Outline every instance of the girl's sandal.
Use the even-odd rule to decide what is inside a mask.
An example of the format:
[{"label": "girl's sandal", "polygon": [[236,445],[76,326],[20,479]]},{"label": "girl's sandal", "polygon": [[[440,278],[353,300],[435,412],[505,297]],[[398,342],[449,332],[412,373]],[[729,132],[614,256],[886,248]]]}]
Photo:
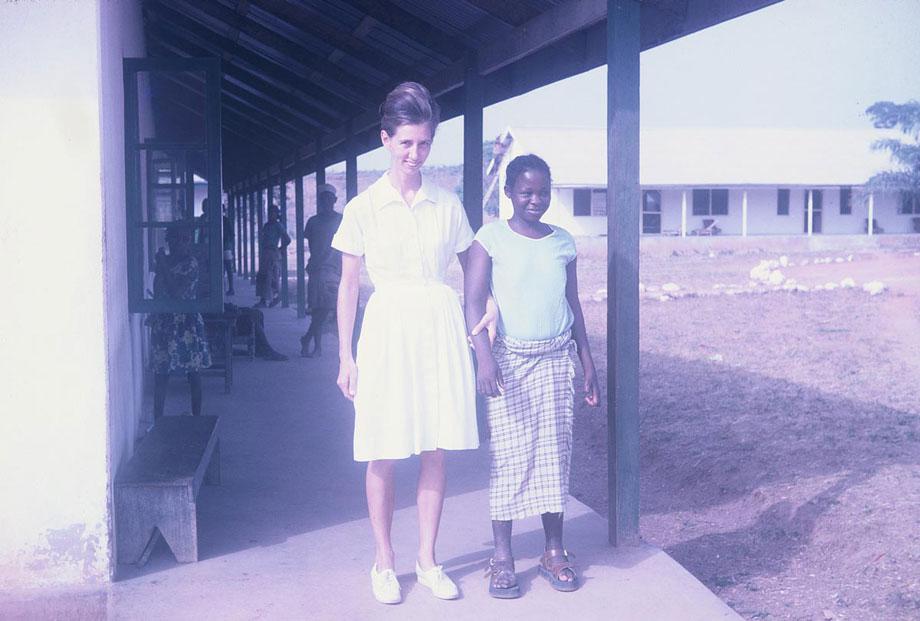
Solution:
[{"label": "girl's sandal", "polygon": [[[579,581],[579,577],[575,569],[574,564],[569,561],[569,556],[575,557],[563,549],[546,550],[540,561],[539,571],[540,575],[547,579],[553,588],[558,591],[569,592],[577,590],[580,586]],[[568,580],[562,578],[563,572],[567,572]]]},{"label": "girl's sandal", "polygon": [[512,599],[520,597],[520,588],[517,582],[515,572],[513,559],[499,559],[491,558],[485,573],[485,577],[489,578],[490,582],[489,587],[489,593],[492,597],[500,599]]}]

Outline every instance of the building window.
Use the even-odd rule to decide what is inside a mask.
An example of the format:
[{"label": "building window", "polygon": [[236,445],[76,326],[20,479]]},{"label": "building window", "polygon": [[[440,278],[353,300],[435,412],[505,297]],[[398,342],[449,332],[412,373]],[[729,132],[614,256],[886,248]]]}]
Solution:
[{"label": "building window", "polygon": [[692,195],[692,211],[693,215],[728,215],[728,189],[694,189]]},{"label": "building window", "polygon": [[852,215],[852,187],[841,187],[839,193],[840,211],[840,215]]},{"label": "building window", "polygon": [[807,214],[808,204],[808,196],[810,191],[812,195],[813,211],[821,211],[823,208],[823,191],[818,189],[808,190],[806,189],[803,194],[803,206]]},{"label": "building window", "polygon": [[574,216],[591,216],[591,189],[573,189],[573,200]]},{"label": "building window", "polygon": [[643,234],[661,234],[661,196],[660,191],[654,190],[645,190],[642,195],[642,230]]},{"label": "building window", "polygon": [[777,215],[782,215],[786,216],[789,215],[790,199],[790,189],[777,189]]},{"label": "building window", "polygon": [[591,189],[590,210],[592,216],[607,216],[607,189]]},{"label": "building window", "polygon": [[899,214],[920,214],[920,193],[905,192],[901,192],[901,199],[899,209]]}]

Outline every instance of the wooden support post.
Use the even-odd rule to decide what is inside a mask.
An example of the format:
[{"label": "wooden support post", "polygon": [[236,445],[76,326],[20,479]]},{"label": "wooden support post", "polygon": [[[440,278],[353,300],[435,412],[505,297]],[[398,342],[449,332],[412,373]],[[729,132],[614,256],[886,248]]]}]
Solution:
[{"label": "wooden support post", "polygon": [[[271,186],[261,186],[256,193],[256,231],[254,236],[256,248],[255,252],[256,266],[256,274],[262,267],[262,251],[258,244],[262,239],[262,225],[265,224],[265,207],[266,195],[270,190]],[[271,196],[266,197],[270,200]]]},{"label": "wooden support post", "polygon": [[304,203],[303,188],[304,178],[295,173],[294,181],[295,189],[295,231],[297,282],[296,286],[297,304],[297,315],[300,319],[306,316],[305,258],[303,233],[304,227]]},{"label": "wooden support post", "polygon": [[637,542],[639,533],[639,418],[638,414],[639,312],[638,282],[639,272],[639,132],[639,105],[640,3],[636,0],[608,0],[607,39],[608,129],[607,152],[608,180],[608,278],[607,351],[608,479],[609,507],[608,536],[611,544],[617,546]]},{"label": "wooden support post", "polygon": [[742,236],[746,237],[748,233],[748,191],[744,189],[742,197]]},{"label": "wooden support post", "polygon": [[243,259],[240,255],[242,231],[240,229],[240,216],[243,211],[243,207],[240,201],[240,194],[238,190],[233,196],[233,206],[234,210],[233,215],[233,267],[238,277],[242,272],[241,267],[243,263]]},{"label": "wooden support post", "polygon": [[357,194],[358,181],[357,160],[357,151],[355,143],[355,137],[352,129],[351,122],[349,122],[348,129],[346,153],[346,172],[345,176],[346,192],[345,202],[352,200]]},{"label": "wooden support post", "polygon": [[807,236],[811,237],[813,233],[813,191],[809,189],[810,190],[806,190],[807,194]]},{"label": "wooden support post", "polygon": [[325,167],[326,169],[324,153],[321,148],[321,143],[318,138],[317,143],[317,152],[315,156],[315,174],[316,196],[317,198],[319,193],[318,190],[319,186],[326,183]]},{"label": "wooden support post", "polygon": [[249,218],[249,252],[250,274],[250,278],[253,282],[256,277],[256,249],[255,228],[257,205],[257,191],[253,188],[249,194],[250,201]]},{"label": "wooden support post", "polygon": [[681,237],[687,237],[687,191],[684,189],[681,193]]},{"label": "wooden support post", "polygon": [[238,264],[238,277],[241,278],[248,272],[248,266],[246,262],[246,238],[245,234],[246,210],[246,195],[247,189],[242,187],[238,198],[239,202],[238,222],[237,223],[238,227],[237,232],[239,251]]},{"label": "wooden support post", "polygon": [[[282,162],[279,168],[278,186],[279,188],[279,203],[280,217],[282,225],[287,232],[288,229],[286,180],[283,175],[283,171],[284,167]],[[288,257],[287,246],[282,251],[281,274],[282,274],[281,287],[281,305],[285,308],[289,307],[288,261]]]},{"label": "wooden support post", "polygon": [[874,193],[870,192],[868,199],[868,207],[867,230],[867,235],[871,237],[874,233]]},{"label": "wooden support post", "polygon": [[463,172],[463,202],[470,225],[475,232],[482,226],[483,216],[483,90],[482,79],[478,72],[477,55],[469,53],[467,60],[464,88],[464,109],[463,132],[464,155]]}]

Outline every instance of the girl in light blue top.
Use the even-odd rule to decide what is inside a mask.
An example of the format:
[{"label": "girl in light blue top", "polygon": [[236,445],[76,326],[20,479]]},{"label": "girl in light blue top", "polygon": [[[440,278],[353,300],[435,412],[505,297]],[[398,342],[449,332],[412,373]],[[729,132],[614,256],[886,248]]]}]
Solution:
[{"label": "girl in light blue top", "polygon": [[490,594],[501,599],[519,597],[511,546],[512,520],[541,514],[545,535],[545,550],[538,570],[557,591],[575,591],[579,585],[578,575],[563,545],[563,515],[568,489],[574,407],[574,365],[571,355],[576,350],[584,372],[585,402],[596,407],[600,398],[594,362],[591,355],[577,289],[575,242],[565,229],[540,222],[550,203],[551,174],[547,163],[533,154],[515,158],[507,166],[505,192],[513,206],[513,217],[488,224],[478,232],[470,249],[465,280],[466,316],[471,333],[484,311],[490,290],[501,314],[494,346],[485,333],[472,336],[477,362],[477,389],[487,397],[487,412],[491,432],[490,504],[495,550],[490,562]]}]

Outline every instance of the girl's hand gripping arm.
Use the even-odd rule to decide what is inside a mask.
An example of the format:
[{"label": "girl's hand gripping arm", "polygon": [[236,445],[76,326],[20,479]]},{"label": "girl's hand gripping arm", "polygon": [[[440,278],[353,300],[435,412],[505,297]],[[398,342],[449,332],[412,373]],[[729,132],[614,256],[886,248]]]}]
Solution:
[{"label": "girl's hand gripping arm", "polygon": [[[500,369],[492,353],[490,336],[480,330],[485,319],[492,264],[491,259],[479,242],[474,241],[467,253],[464,274],[464,289],[466,324],[471,333],[471,338],[477,362],[477,388],[481,394],[491,397],[497,396],[504,391],[503,381]],[[477,327],[479,332],[473,332]],[[477,317],[482,319],[477,322]]]}]

